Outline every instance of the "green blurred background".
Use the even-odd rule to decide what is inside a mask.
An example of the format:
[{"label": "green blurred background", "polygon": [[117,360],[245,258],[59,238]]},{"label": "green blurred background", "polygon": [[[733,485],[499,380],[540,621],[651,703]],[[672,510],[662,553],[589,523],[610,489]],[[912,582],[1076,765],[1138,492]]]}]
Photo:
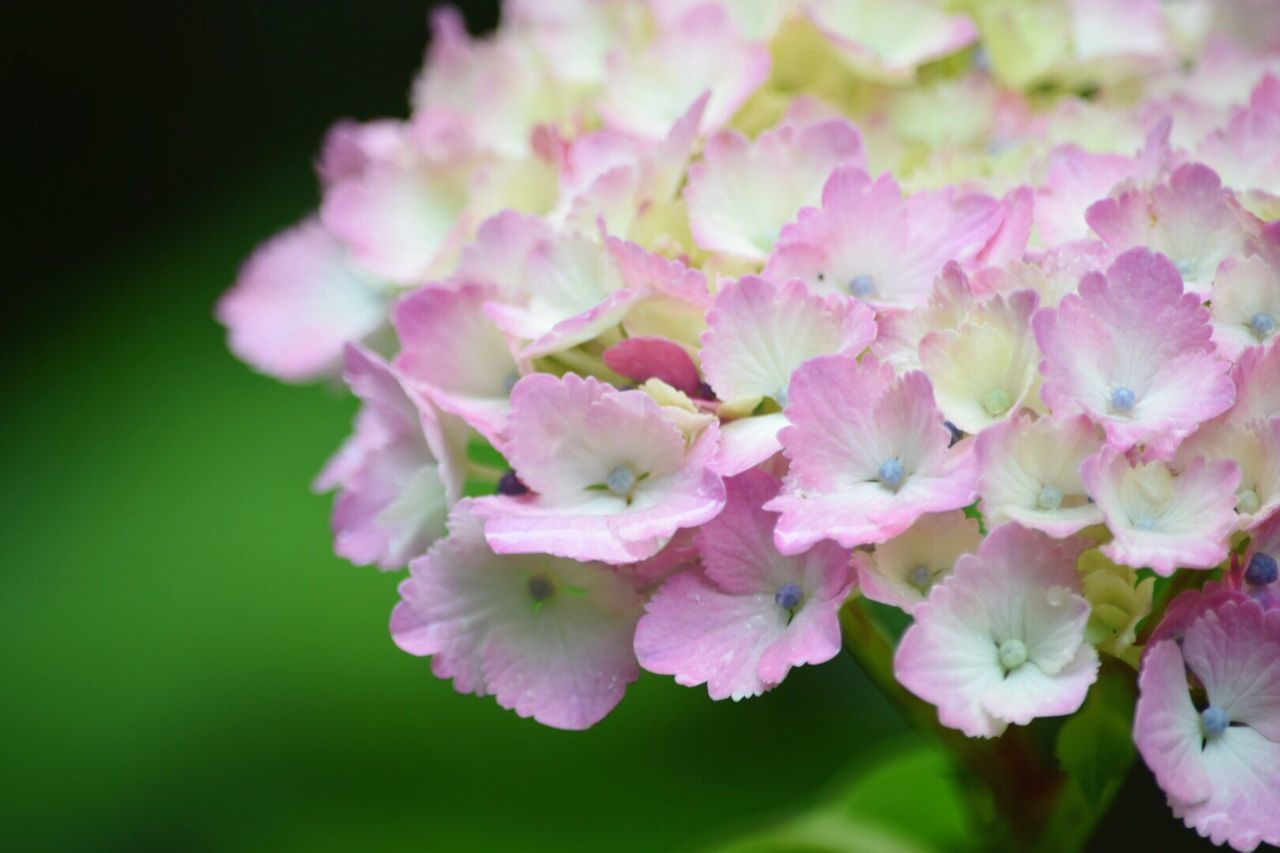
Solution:
[{"label": "green blurred background", "polygon": [[[643,677],[614,714],[586,734],[550,731],[433,679],[426,662],[398,652],[385,630],[399,577],[347,566],[329,552],[328,497],[311,495],[307,484],[349,428],[354,402],[332,387],[289,388],[251,373],[227,354],[211,306],[257,241],[304,215],[317,201],[309,165],[322,132],[333,118],[400,114],[426,38],[424,2],[200,2],[169,10],[53,3],[15,13],[4,32],[6,104],[19,121],[4,158],[10,279],[1,301],[4,490],[0,495],[0,766],[0,847],[9,850],[696,850],[806,808],[837,780],[911,737],[847,657],[793,673],[782,690],[742,704],[718,703],[663,678]],[[1174,827],[1144,773],[1136,773],[1121,798],[1133,802],[1104,827],[1100,850],[1140,820],[1147,838]],[[497,4],[463,4],[473,30],[492,26]]]}]

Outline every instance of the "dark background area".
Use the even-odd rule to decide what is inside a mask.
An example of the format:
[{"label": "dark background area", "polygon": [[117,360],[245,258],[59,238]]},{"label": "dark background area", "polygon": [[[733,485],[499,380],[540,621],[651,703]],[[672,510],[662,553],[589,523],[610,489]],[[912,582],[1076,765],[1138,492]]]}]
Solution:
[{"label": "dark background area", "polygon": [[[310,160],[326,128],[338,117],[370,118],[405,114],[410,83],[424,56],[430,0],[318,0],[107,4],[55,2],[17,5],[7,8],[1,34],[5,111],[12,123],[5,139],[4,184],[10,195],[4,238],[18,264],[13,287],[5,288],[0,312],[19,334],[31,325],[21,314],[69,297],[41,284],[111,259],[196,221],[208,208],[253,183],[260,192],[273,185],[295,192],[299,216],[314,199],[296,191],[311,181]],[[458,2],[473,33],[491,30],[497,23],[498,2]]]},{"label": "dark background area", "polygon": [[[253,245],[304,215],[317,201],[311,164],[324,130],[337,118],[402,115],[427,37],[425,0],[217,2],[189,0],[179,4],[24,4],[7,10],[1,33],[5,109],[11,120],[3,158],[9,286],[0,289],[3,488],[0,492],[0,848],[15,850],[692,849],[809,805],[834,779],[904,735],[901,723],[846,657],[794,673],[782,690],[744,704],[710,703],[703,692],[645,676],[607,721],[584,735],[548,731],[431,678],[427,665],[396,650],[385,633],[397,577],[350,567],[330,554],[327,497],[309,495],[307,484],[348,428],[354,403],[328,387],[291,389],[254,375],[227,355],[211,307]],[[1168,850],[1190,842],[1140,768],[1107,823],[1099,850],[1139,828],[1148,842]],[[497,3],[462,3],[473,32],[494,26]]]}]

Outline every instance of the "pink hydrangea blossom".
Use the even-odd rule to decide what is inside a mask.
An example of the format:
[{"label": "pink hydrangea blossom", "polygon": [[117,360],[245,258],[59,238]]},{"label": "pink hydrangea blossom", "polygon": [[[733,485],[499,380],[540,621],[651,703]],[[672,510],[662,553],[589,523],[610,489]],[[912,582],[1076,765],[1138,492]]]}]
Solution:
[{"label": "pink hydrangea blossom", "polygon": [[493,289],[483,285],[465,284],[457,288],[433,287],[423,288],[402,299],[396,306],[394,313],[395,327],[402,347],[394,363],[401,373],[424,388],[439,407],[459,417],[491,441],[500,444],[508,407],[508,393],[523,372],[511,352],[510,343],[485,312],[485,305],[493,296]]},{"label": "pink hydrangea blossom", "polygon": [[648,138],[659,138],[702,93],[710,91],[711,97],[701,121],[704,133],[719,129],[769,76],[771,61],[767,46],[746,40],[737,30],[727,12],[718,4],[703,4],[662,29],[644,49],[622,49],[610,54],[600,110],[608,126]]},{"label": "pink hydrangea blossom", "polygon": [[597,723],[615,707],[639,673],[631,642],[643,603],[629,578],[605,564],[539,556],[497,555],[488,547],[478,522],[464,501],[450,519],[450,535],[410,564],[410,575],[399,587],[401,600],[392,613],[390,631],[397,645],[410,654],[431,657],[435,676],[452,680],[458,692],[494,696],[500,706],[558,729],[585,729]]},{"label": "pink hydrangea blossom", "polygon": [[1056,310],[1041,310],[1032,321],[1043,356],[1043,399],[1055,413],[1085,412],[1105,428],[1110,445],[1122,450],[1143,443],[1165,457],[1202,422],[1227,410],[1234,400],[1234,388],[1229,376],[1230,363],[1216,353],[1210,339],[1209,311],[1201,306],[1199,297],[1184,292],[1178,272],[1168,259],[1141,248],[1123,253],[1103,276],[1091,273],[1081,283],[1079,293],[1066,296]]},{"label": "pink hydrangea blossom", "polygon": [[835,119],[803,126],[788,122],[750,141],[736,131],[722,130],[708,140],[702,160],[690,167],[685,193],[692,233],[699,246],[706,250],[750,261],[765,261],[772,251],[783,226],[793,219],[802,207],[818,204],[826,180],[835,168],[846,165],[865,166],[861,136],[855,127],[845,120]]},{"label": "pink hydrangea blossom", "polygon": [[1157,180],[1169,156],[1169,134],[1173,123],[1166,119],[1157,124],[1149,134],[1142,150],[1133,156],[1089,152],[1074,144],[1063,146],[1052,152],[1047,162],[1048,179],[1036,195],[1035,224],[1041,240],[1047,247],[1090,237],[1090,229],[1085,217],[1087,209],[1096,202],[1107,197],[1117,185],[1126,184],[1146,186]]},{"label": "pink hydrangea blossom", "polygon": [[1257,208],[1249,204],[1250,200],[1260,208],[1280,203],[1280,151],[1275,143],[1280,137],[1280,74],[1267,74],[1254,90],[1248,106],[1235,110],[1227,126],[1214,130],[1197,149],[1197,157],[1221,175],[1226,185],[1245,194],[1245,204],[1257,212]]},{"label": "pink hydrangea blossom", "polygon": [[921,369],[919,351],[922,340],[930,333],[956,329],[973,311],[979,297],[969,279],[957,263],[949,261],[937,275],[927,303],[910,309],[885,309],[877,314],[878,335],[871,345],[871,352],[880,360],[891,365],[900,372]]},{"label": "pink hydrangea blossom", "polygon": [[[1264,610],[1256,601],[1227,600],[1202,613],[1187,627],[1181,644],[1169,638],[1153,645],[1144,656],[1133,731],[1139,750],[1166,794],[1173,813],[1217,845],[1225,843],[1239,850],[1253,850],[1261,843],[1280,844],[1280,684],[1280,610]],[[1188,684],[1188,670],[1204,688],[1206,706],[1197,708]]]},{"label": "pink hydrangea blossom", "polygon": [[1232,379],[1237,392],[1235,405],[1230,409],[1230,417],[1238,423],[1246,424],[1256,420],[1276,417],[1280,410],[1280,339],[1265,347],[1257,346],[1245,350],[1232,368]]},{"label": "pink hydrangea blossom", "polygon": [[980,302],[957,328],[931,331],[920,342],[919,359],[933,386],[940,410],[946,419],[964,432],[977,433],[1017,413],[1025,405],[1039,406],[1035,391],[1039,378],[1037,370],[1040,355],[1031,327],[1031,318],[1039,303],[1038,294],[1032,290],[1021,290],[1008,295],[998,294]]},{"label": "pink hydrangea blossom", "polygon": [[695,541],[702,562],[668,578],[648,603],[636,631],[635,650],[643,669],[676,677],[677,682],[690,687],[705,683],[712,699],[741,699],[759,694],[779,684],[793,666],[822,663],[836,656],[842,645],[837,612],[854,584],[849,551],[825,542],[798,556],[781,556],[772,545],[772,529],[777,516],[761,508],[778,491],[778,480],[758,469],[728,480],[725,511],[701,528]]},{"label": "pink hydrangea blossom", "polygon": [[512,391],[506,455],[530,495],[485,497],[474,502],[474,512],[485,520],[485,535],[497,553],[545,553],[580,560],[628,563],[654,556],[677,530],[705,523],[719,513],[724,503],[724,485],[707,466],[715,449],[716,429],[710,426],[688,446],[680,428],[650,396],[640,391],[618,391],[595,379],[568,374],[563,377],[537,374],[523,378]]},{"label": "pink hydrangea blossom", "polygon": [[1203,426],[1180,446],[1174,463],[1183,467],[1197,457],[1232,460],[1240,467],[1241,477],[1236,489],[1236,526],[1240,529],[1248,529],[1280,508],[1280,413],[1268,419],[1248,419],[1234,417],[1231,411]]},{"label": "pink hydrangea blossom", "polygon": [[399,372],[376,355],[356,345],[347,346],[344,379],[363,404],[353,434],[328,464],[315,483],[318,490],[340,489],[332,518],[336,553],[359,565],[376,564],[384,569],[399,569],[444,534],[449,509],[461,496],[464,478],[465,434],[453,418],[441,412]]},{"label": "pink hydrangea blossom", "polygon": [[1177,473],[1164,462],[1155,461],[1134,465],[1122,454],[1109,447],[1083,462],[1082,475],[1084,485],[1102,513],[1115,539],[1101,550],[1115,562],[1135,567],[1148,566],[1161,575],[1169,576],[1179,567],[1207,569],[1215,566],[1227,556],[1227,538],[1235,524],[1236,491],[1241,479],[1240,467],[1232,460],[1195,458]]},{"label": "pink hydrangea blossom", "polygon": [[998,525],[1010,520],[1057,538],[1065,537],[1104,520],[1100,508],[1090,500],[1081,473],[1081,464],[1101,448],[1103,441],[1099,430],[1086,416],[1034,418],[1023,414],[988,429],[977,436],[975,449],[979,471],[978,491],[981,498],[981,509],[989,524]]},{"label": "pink hydrangea blossom", "polygon": [[417,152],[371,160],[362,171],[345,175],[327,187],[319,214],[325,226],[348,246],[354,258],[375,274],[391,282],[405,286],[425,283],[433,274],[445,271],[465,239],[468,222],[465,215],[469,200],[465,174],[451,161],[430,159]]},{"label": "pink hydrangea blossom", "polygon": [[951,435],[936,407],[928,377],[918,370],[896,378],[892,368],[867,355],[861,362],[839,355],[813,358],[793,374],[786,416],[790,423],[779,436],[791,465],[782,493],[767,504],[768,509],[781,512],[774,539],[782,553],[797,553],[824,539],[832,539],[847,547],[883,542],[905,531],[920,515],[964,507],[974,500],[976,471],[970,442],[950,448]]},{"label": "pink hydrangea blossom", "polygon": [[855,554],[859,587],[867,598],[897,607],[909,612],[924,600],[933,587],[947,577],[963,554],[977,552],[982,539],[977,520],[969,517],[960,509],[948,512],[928,514],[921,517],[903,533],[876,547],[871,555]]},{"label": "pink hydrangea blossom", "polygon": [[[749,276],[727,285],[718,293],[703,336],[701,357],[706,378],[717,397],[736,412],[747,416],[767,397],[781,406],[787,405],[789,384],[794,371],[811,358],[832,354],[859,355],[877,335],[872,311],[865,305],[839,293],[824,297],[811,294],[799,280],[778,287],[765,279]],[[724,426],[717,468],[728,476],[755,466],[782,449],[776,435],[787,423],[781,412],[731,421]]]},{"label": "pink hydrangea blossom", "polygon": [[1037,717],[1067,715],[1080,708],[1100,666],[1096,650],[1084,640],[1091,607],[1083,597],[1074,562],[1083,548],[1081,542],[1054,540],[1013,523],[992,530],[976,553],[961,556],[953,571],[914,611],[915,621],[902,637],[894,662],[898,680],[916,695],[938,706],[939,721],[972,737],[998,737],[1009,724],[1024,725]]},{"label": "pink hydrangea blossom", "polygon": [[1235,360],[1247,348],[1272,342],[1280,329],[1280,271],[1273,268],[1261,256],[1253,255],[1242,261],[1228,259],[1221,264],[1214,278],[1211,303],[1214,341],[1223,354]]},{"label": "pink hydrangea blossom", "polygon": [[425,67],[413,86],[414,132],[421,145],[433,155],[478,152],[518,158],[529,154],[532,130],[538,125],[554,119],[561,111],[554,88],[549,85],[538,58],[529,44],[508,32],[486,39],[472,39],[458,10],[445,7],[432,12],[432,40]]},{"label": "pink hydrangea blossom", "polygon": [[385,324],[387,308],[386,286],[353,262],[345,246],[312,218],[264,243],[244,265],[233,288],[220,297],[216,311],[218,319],[228,330],[228,345],[237,356],[259,370],[286,381],[308,381],[337,373],[346,343],[364,341]]},{"label": "pink hydrangea blossom", "polygon": [[1131,189],[1114,198],[1098,201],[1087,210],[1086,218],[1091,228],[1108,244],[1118,249],[1146,246],[1171,258],[1188,291],[1204,299],[1208,298],[1214,273],[1222,259],[1244,255],[1248,232],[1244,213],[1213,171],[1202,164],[1189,164],[1176,169],[1167,181],[1147,190]]},{"label": "pink hydrangea blossom", "polygon": [[903,196],[896,181],[887,174],[873,180],[864,170],[848,166],[834,172],[824,187],[821,207],[802,209],[797,220],[783,228],[776,250],[765,269],[765,276],[779,281],[798,277],[818,293],[845,292],[879,307],[916,307],[928,299],[935,277],[948,261],[970,264],[998,232],[1002,223],[1001,203],[987,195],[949,190]]}]

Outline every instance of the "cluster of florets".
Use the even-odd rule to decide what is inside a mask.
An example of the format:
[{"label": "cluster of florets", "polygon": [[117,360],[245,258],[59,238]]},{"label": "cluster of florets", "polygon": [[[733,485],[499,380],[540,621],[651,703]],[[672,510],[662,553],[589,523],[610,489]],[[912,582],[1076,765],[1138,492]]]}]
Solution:
[{"label": "cluster of florets", "polygon": [[[410,570],[390,622],[394,641],[456,686],[556,728],[583,729],[604,718],[643,669],[736,701],[776,687],[793,667],[827,661],[841,649],[840,608],[859,595],[910,615],[894,661],[900,683],[937,707],[941,722],[978,738],[1080,708],[1106,654],[1142,671],[1134,737],[1178,815],[1212,839],[1244,849],[1280,839],[1280,194],[1280,7],[1264,2],[920,0],[508,0],[501,30],[477,41],[452,11],[438,14],[409,119],[337,124],[317,162],[324,197],[318,214],[263,245],[218,307],[235,353],[260,370],[291,382],[341,375],[363,404],[352,435],[317,482],[336,491],[336,551],[355,563]],[[1184,594],[1151,614],[1157,579],[1176,575]]]}]

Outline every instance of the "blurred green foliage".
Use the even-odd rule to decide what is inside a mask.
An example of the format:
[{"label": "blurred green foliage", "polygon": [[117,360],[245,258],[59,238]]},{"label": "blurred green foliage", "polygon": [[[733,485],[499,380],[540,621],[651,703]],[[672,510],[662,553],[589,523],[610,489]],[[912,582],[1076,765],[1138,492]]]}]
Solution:
[{"label": "blurred green foliage", "polygon": [[75,281],[40,283],[67,289],[69,309],[51,316],[10,352],[4,372],[3,592],[0,599],[0,846],[10,850],[655,850],[703,848],[752,825],[801,811],[845,767],[886,737],[900,735],[901,723],[845,655],[823,667],[799,669],[777,692],[742,704],[716,703],[665,678],[643,677],[612,716],[591,732],[550,731],[432,678],[428,663],[396,650],[386,631],[398,577],[344,564],[329,551],[328,497],[311,495],[308,483],[350,426],[354,401],[331,387],[288,388],[254,375],[226,352],[211,306],[253,244],[297,215],[310,190],[300,184],[263,192],[279,179],[275,173],[105,267],[84,270]]}]

